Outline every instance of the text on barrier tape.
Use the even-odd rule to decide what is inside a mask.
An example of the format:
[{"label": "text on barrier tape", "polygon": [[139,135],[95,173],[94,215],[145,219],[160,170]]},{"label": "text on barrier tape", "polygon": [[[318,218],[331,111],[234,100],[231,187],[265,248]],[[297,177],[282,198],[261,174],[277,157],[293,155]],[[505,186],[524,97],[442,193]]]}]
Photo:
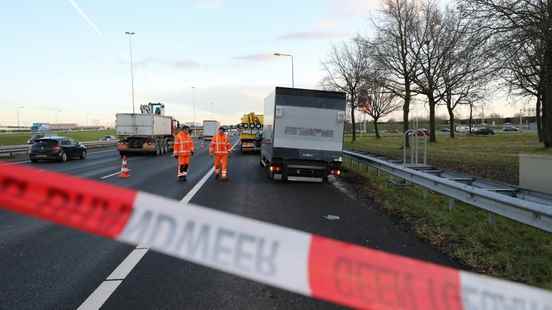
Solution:
[{"label": "text on barrier tape", "polygon": [[357,308],[380,309],[507,309],[552,310],[552,292],[456,270],[322,237],[291,229],[197,206],[184,207],[178,202],[157,196],[51,172],[32,170],[25,167],[0,165],[0,207],[99,235],[129,243],[149,247],[159,252],[297,293]]},{"label": "text on barrier tape", "polygon": [[0,205],[7,209],[35,217],[49,220],[53,222],[102,236],[113,238],[118,235],[125,225],[131,213],[136,192],[89,180],[72,177],[57,173],[8,165],[0,164]]}]

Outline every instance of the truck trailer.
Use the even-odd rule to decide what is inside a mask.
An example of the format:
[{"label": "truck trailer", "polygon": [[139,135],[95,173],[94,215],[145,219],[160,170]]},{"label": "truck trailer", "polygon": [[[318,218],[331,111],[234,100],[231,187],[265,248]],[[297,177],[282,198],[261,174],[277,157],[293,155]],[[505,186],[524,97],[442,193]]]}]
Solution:
[{"label": "truck trailer", "polygon": [[341,172],[342,155],[346,102],[346,95],[342,92],[277,87],[264,101],[264,125],[261,150],[261,166],[265,167],[268,177],[277,180],[326,182],[329,175],[339,176]]},{"label": "truck trailer", "polygon": [[207,141],[211,140],[213,136],[215,136],[220,125],[221,124],[217,121],[213,120],[204,120],[203,123],[203,131],[202,136],[203,140],[207,140]]},{"label": "truck trailer", "polygon": [[121,156],[132,154],[149,154],[157,156],[171,152],[173,147],[175,131],[178,126],[178,122],[171,117],[164,115],[164,105],[159,103],[148,103],[150,104],[141,106],[141,114],[135,113],[120,113],[116,114],[116,133],[119,139],[117,148]]}]

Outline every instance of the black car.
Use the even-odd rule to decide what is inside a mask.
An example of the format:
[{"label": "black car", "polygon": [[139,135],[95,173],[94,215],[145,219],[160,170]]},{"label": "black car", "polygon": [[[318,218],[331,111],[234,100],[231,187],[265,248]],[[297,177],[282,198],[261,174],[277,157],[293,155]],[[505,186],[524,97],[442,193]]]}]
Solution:
[{"label": "black car", "polygon": [[475,129],[477,130],[472,131],[473,134],[478,135],[494,135],[495,133],[491,128],[487,127],[483,127],[479,128]]},{"label": "black car", "polygon": [[85,159],[87,155],[87,150],[85,146],[80,143],[69,138],[61,137],[43,137],[32,144],[29,154],[29,158],[32,162],[36,162],[39,160],[55,160],[63,162],[75,158]]}]

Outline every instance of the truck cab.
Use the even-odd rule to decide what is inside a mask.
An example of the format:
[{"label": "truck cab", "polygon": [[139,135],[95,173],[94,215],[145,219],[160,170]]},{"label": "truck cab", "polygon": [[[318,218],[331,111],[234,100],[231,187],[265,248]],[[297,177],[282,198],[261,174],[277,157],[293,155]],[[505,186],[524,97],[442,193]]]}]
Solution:
[{"label": "truck cab", "polygon": [[240,148],[242,153],[254,151],[259,151],[261,147],[262,135],[264,116],[253,113],[249,113],[242,116],[241,122],[238,126],[240,135]]}]

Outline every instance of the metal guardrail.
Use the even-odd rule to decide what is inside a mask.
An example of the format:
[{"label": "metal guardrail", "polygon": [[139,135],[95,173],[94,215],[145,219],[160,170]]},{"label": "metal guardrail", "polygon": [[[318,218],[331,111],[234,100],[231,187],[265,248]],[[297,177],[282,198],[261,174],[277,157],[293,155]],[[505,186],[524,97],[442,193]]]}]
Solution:
[{"label": "metal guardrail", "polygon": [[[16,145],[10,146],[0,147],[0,157],[9,158],[13,158],[17,154],[27,153],[31,146],[27,144],[25,145]],[[91,149],[105,147],[117,145],[117,141],[88,141],[86,142],[82,142],[86,147]]]},{"label": "metal guardrail", "polygon": [[527,190],[518,189],[514,187],[500,188],[485,186],[480,183],[478,185],[474,184],[475,178],[462,178],[447,176],[443,173],[438,175],[402,165],[402,161],[389,161],[369,155],[348,151],[343,151],[344,155],[388,173],[409,182],[473,206],[540,229],[552,233],[552,200],[542,195],[530,195]]}]

